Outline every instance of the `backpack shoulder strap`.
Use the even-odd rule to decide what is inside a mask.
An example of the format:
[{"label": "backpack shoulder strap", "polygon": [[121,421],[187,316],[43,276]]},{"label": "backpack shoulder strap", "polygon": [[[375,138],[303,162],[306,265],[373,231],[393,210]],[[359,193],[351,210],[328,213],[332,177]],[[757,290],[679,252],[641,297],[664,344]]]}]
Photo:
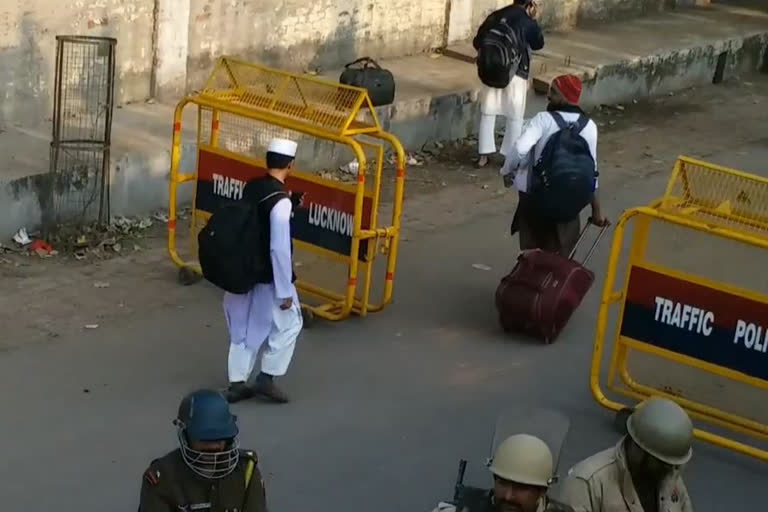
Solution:
[{"label": "backpack shoulder strap", "polygon": [[558,126],[560,130],[567,128],[568,124],[564,119],[560,113],[555,111],[551,111],[553,112],[549,112],[550,115],[554,120]]},{"label": "backpack shoulder strap", "polygon": [[581,114],[575,124],[576,125],[577,133],[579,133],[586,127],[590,120],[590,119],[587,115],[583,114]]},{"label": "backpack shoulder strap", "polygon": [[256,214],[259,218],[261,222],[269,222],[270,215],[272,210],[277,203],[284,198],[289,198],[288,193],[282,190],[278,190],[269,193],[265,196],[257,201],[255,205],[256,210]]},{"label": "backpack shoulder strap", "polygon": [[288,197],[288,195],[285,191],[279,190],[268,194],[257,202],[260,204],[274,197],[281,196],[281,195],[287,197]]}]

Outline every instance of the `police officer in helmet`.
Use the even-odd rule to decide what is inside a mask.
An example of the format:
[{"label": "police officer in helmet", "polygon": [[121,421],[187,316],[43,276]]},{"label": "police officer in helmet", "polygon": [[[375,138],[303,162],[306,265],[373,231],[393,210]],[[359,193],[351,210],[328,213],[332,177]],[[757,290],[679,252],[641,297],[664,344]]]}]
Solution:
[{"label": "police officer in helmet", "polygon": [[493,489],[488,492],[483,499],[472,503],[459,503],[455,505],[442,503],[432,512],[508,512],[574,512],[568,507],[549,499],[546,493],[553,480],[554,465],[552,452],[545,442],[537,437],[526,434],[518,434],[509,437],[498,446],[489,467],[494,479]]},{"label": "police officer in helmet", "polygon": [[579,512],[692,512],[693,508],[681,475],[682,470],[692,457],[693,425],[687,413],[674,402],[666,399],[653,398],[642,404],[628,418],[626,424],[628,434],[614,447],[594,455],[578,464],[571,470],[558,495],[560,499],[571,505]]},{"label": "police officer in helmet", "polygon": [[180,447],[161,458],[154,460],[144,474],[141,491],[139,512],[176,512],[180,511],[223,512],[267,512],[264,486],[254,453],[240,450],[237,441],[238,429],[235,416],[231,414],[228,402],[221,393],[210,390],[200,390],[187,395],[180,404],[175,424]]}]

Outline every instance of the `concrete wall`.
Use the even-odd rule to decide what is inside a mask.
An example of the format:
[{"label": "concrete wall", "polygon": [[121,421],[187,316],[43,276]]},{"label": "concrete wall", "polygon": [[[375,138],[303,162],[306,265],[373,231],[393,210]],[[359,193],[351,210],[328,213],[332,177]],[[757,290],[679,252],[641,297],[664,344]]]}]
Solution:
[{"label": "concrete wall", "polygon": [[152,69],[152,44],[154,0],[1,0],[0,6],[0,126],[11,123],[35,126],[51,116],[55,46],[55,36],[67,34],[116,37],[119,41],[117,48],[117,100],[124,101],[145,97],[149,94]]},{"label": "concrete wall", "polygon": [[200,85],[210,70],[212,61],[220,55],[229,54],[271,65],[297,70],[338,67],[362,55],[371,55],[379,58],[406,55],[425,51],[441,45],[445,23],[445,0],[378,0],[242,0],[227,2],[220,0],[191,0],[189,38],[190,44],[188,86],[194,89]]},{"label": "concrete wall", "polygon": [[[560,30],[586,24],[616,20],[682,7],[707,6],[712,0],[540,0],[541,15],[539,22],[546,30]],[[473,36],[477,28],[492,11],[512,3],[512,0],[447,0],[450,4],[448,34],[448,43],[462,41]]]},{"label": "concrete wall", "polygon": [[[216,58],[226,54],[296,71],[335,68],[364,55],[381,58],[414,54],[471,37],[487,14],[512,0],[237,0],[236,0],[2,0],[0,7],[0,127],[9,123],[37,127],[50,117],[54,67],[55,35],[62,34],[109,36],[117,38],[117,102],[142,101],[152,95],[171,102],[202,85]],[[548,28],[560,28],[591,21],[612,19],[644,13],[675,5],[705,4],[710,0],[542,0],[542,24]]]},{"label": "concrete wall", "polygon": [[581,104],[588,108],[603,104],[621,103],[628,98],[639,99],[665,94],[689,87],[712,84],[720,57],[725,57],[724,80],[760,70],[768,48],[768,32],[745,37],[716,41],[688,48],[673,50],[660,54],[644,57],[635,61],[630,65],[622,62],[599,67],[592,77],[585,81]]}]

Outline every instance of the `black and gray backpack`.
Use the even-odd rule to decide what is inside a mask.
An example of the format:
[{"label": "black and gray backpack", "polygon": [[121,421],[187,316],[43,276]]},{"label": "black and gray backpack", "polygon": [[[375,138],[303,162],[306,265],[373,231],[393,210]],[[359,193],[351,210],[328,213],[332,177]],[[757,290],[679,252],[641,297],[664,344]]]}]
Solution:
[{"label": "black and gray backpack", "polygon": [[478,75],[482,83],[489,87],[502,89],[507,87],[512,77],[516,74],[522,58],[523,46],[517,33],[507,22],[506,18],[502,18],[499,22],[485,33],[482,38],[478,49],[477,64]]}]

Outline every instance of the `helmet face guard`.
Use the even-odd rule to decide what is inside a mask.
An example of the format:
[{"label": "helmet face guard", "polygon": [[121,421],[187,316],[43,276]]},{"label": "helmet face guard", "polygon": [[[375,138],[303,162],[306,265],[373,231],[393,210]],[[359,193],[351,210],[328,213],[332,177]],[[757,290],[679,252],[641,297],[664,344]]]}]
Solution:
[{"label": "helmet face guard", "polygon": [[207,479],[218,479],[226,477],[236,469],[239,461],[239,447],[236,437],[227,441],[227,449],[220,451],[200,451],[193,449],[190,445],[185,426],[179,423],[177,433],[182,455],[184,461],[189,468],[198,475]]},{"label": "helmet face guard", "polygon": [[[221,393],[209,390],[201,390],[185,396],[180,405],[177,418],[174,422],[177,428],[177,435],[182,455],[187,466],[198,475],[207,479],[220,479],[232,473],[239,463],[239,452],[237,440],[238,429],[236,423],[236,416],[231,414],[228,403]],[[225,441],[225,448],[219,451],[199,450],[194,441],[205,442],[218,442]]]}]

